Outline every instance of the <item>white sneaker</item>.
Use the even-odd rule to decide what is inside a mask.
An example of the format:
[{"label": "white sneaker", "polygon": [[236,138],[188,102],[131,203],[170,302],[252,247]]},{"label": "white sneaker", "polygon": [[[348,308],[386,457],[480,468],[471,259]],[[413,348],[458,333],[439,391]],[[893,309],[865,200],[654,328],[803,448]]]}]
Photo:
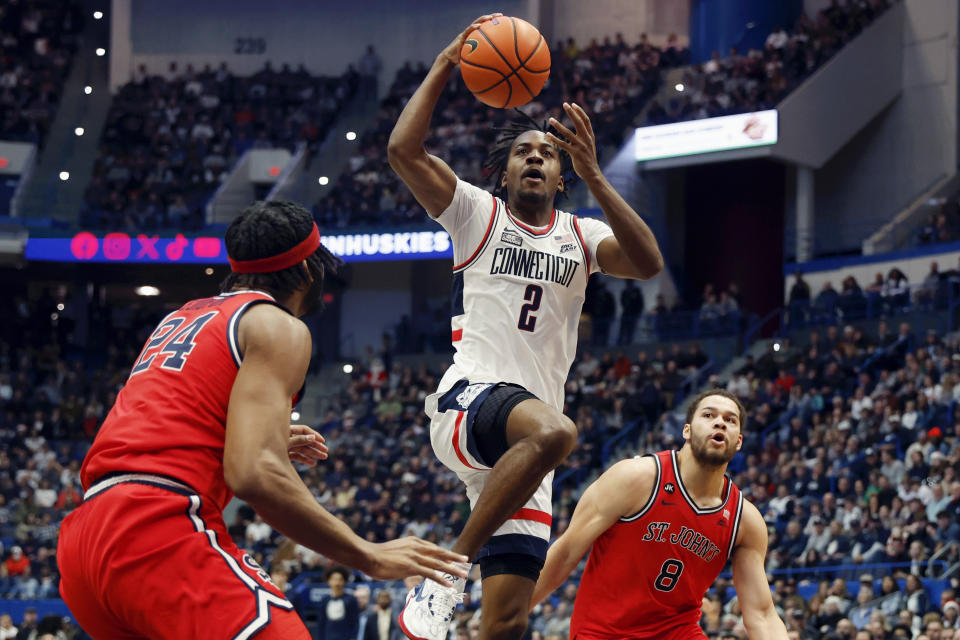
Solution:
[{"label": "white sneaker", "polygon": [[399,625],[404,634],[412,640],[447,640],[456,605],[463,602],[466,580],[445,573],[444,578],[452,582],[454,587],[446,587],[430,579],[426,579],[408,592],[405,605],[398,617]]}]

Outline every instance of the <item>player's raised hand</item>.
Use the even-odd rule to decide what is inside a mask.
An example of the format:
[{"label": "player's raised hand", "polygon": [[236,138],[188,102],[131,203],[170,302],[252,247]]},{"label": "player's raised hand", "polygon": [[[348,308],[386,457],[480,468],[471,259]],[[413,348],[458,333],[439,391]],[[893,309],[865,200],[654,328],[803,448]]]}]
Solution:
[{"label": "player's raised hand", "polygon": [[441,55],[455,65],[458,65],[460,61],[460,52],[469,34],[484,23],[494,18],[502,16],[502,13],[498,13],[487,14],[477,18],[445,48]]},{"label": "player's raised hand", "polygon": [[370,570],[366,571],[371,577],[380,580],[402,579],[415,575],[423,576],[446,586],[452,586],[451,582],[443,577],[445,573],[464,578],[467,577],[467,570],[456,564],[469,561],[466,556],[447,550],[434,544],[415,537],[406,537],[399,539],[376,544],[373,554],[374,563]]},{"label": "player's raised hand", "polygon": [[311,466],[316,466],[318,460],[325,460],[328,456],[328,449],[323,436],[307,425],[291,425],[288,446],[288,452],[290,460]]},{"label": "player's raised hand", "polygon": [[595,137],[590,120],[583,108],[575,103],[563,103],[563,108],[572,121],[575,129],[575,133],[551,116],[548,123],[564,138],[550,133],[546,134],[547,138],[570,155],[572,160],[574,170],[580,178],[586,180],[601,173],[597,158]]}]

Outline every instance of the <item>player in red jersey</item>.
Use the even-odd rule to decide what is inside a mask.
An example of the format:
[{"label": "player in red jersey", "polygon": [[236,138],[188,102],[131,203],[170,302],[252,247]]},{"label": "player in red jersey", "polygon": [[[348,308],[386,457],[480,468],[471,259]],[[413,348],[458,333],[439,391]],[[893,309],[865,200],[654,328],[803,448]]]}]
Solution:
[{"label": "player in red jersey", "polygon": [[619,462],[609,469],[583,493],[567,530],[551,546],[532,601],[538,604],[564,581],[592,544],[592,549],[577,593],[570,631],[570,640],[621,639],[693,640],[707,638],[699,626],[702,598],[731,557],[734,581],[745,626],[752,640],[786,640],[788,632],[775,610],[764,569],[768,530],[761,515],[725,474],[728,463],[740,448],[745,410],[735,395],[717,389],[700,394],[688,408],[683,434],[686,443],[679,452],[669,451]]},{"label": "player in red jersey", "polygon": [[462,576],[455,563],[466,558],[412,537],[376,545],[365,541],[318,504],[289,460],[312,463],[327,456],[322,438],[308,427],[290,427],[291,399],[301,392],[311,351],[309,330],[299,319],[319,298],[325,272],[338,262],[321,244],[319,233],[308,211],[290,202],[257,202],[242,212],[226,231],[226,245],[233,273],[223,282],[221,295],[189,302],[162,320],[144,347],[84,461],[81,477],[85,489],[84,502],[63,521],[58,546],[61,594],[80,625],[96,639],[151,638],[311,638],[290,603],[256,562],[231,542],[221,512],[234,493],[248,503],[276,530],[337,562],[357,568],[378,579],[397,579],[416,574],[442,581],[443,572]]}]

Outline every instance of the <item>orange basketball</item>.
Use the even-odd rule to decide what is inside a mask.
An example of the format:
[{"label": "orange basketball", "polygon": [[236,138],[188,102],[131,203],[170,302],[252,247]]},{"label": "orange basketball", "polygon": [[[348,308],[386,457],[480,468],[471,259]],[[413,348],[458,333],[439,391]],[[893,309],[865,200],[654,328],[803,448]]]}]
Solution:
[{"label": "orange basketball", "polygon": [[549,75],[551,60],[548,46],[544,38],[536,28],[522,19],[510,17],[499,17],[486,22],[469,34],[460,54],[460,68],[466,87],[482,102],[495,108],[510,108],[524,105],[538,95]]}]

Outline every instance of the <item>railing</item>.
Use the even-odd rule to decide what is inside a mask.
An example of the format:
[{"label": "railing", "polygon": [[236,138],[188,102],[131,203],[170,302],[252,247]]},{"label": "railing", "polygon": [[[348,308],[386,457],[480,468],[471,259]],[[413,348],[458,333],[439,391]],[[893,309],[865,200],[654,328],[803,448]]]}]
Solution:
[{"label": "railing", "polygon": [[724,315],[715,316],[706,314],[701,311],[674,311],[652,317],[652,330],[658,340],[677,340],[736,335],[740,332],[741,316],[740,311],[733,311]]},{"label": "railing", "polygon": [[555,494],[568,484],[572,484],[577,486],[581,485],[586,478],[590,470],[590,467],[584,466],[573,466],[566,469],[560,474],[555,476],[553,482],[553,490]]},{"label": "railing", "polygon": [[289,200],[295,199],[284,195],[288,187],[296,178],[295,174],[302,168],[305,163],[307,153],[307,143],[302,141],[297,143],[295,151],[291,161],[287,163],[274,185],[269,192],[265,199],[270,200],[284,199]]},{"label": "railing", "polygon": [[[886,295],[876,291],[867,291],[858,296],[839,296],[833,300],[825,301],[814,300],[793,302],[785,308],[776,310],[783,314],[782,327],[792,329],[829,325],[845,322],[876,319],[919,312],[950,312],[949,330],[955,330],[955,319],[952,312],[960,305],[960,282],[943,279],[932,286],[922,283],[911,285],[901,293]],[[941,332],[948,327],[941,325]]]},{"label": "railing", "polygon": [[241,157],[231,170],[229,176],[215,191],[205,206],[205,223],[209,225],[229,223],[253,198],[253,188],[249,181],[249,168],[251,150],[247,150]]},{"label": "railing", "polygon": [[[643,421],[637,420],[623,426],[615,435],[605,440],[601,447],[601,473],[606,466],[617,444],[638,431]],[[593,468],[585,466],[572,466],[555,475],[553,482],[554,493],[558,491],[571,482],[578,485],[584,481]]]},{"label": "railing", "polygon": [[[876,580],[891,574],[897,569],[910,567],[912,563],[901,563],[850,564],[780,569],[767,572],[774,577],[798,578],[802,582],[809,582],[808,592],[819,580],[838,577],[856,582],[862,574],[869,573]],[[310,608],[330,591],[322,573],[317,571],[308,571],[300,574],[291,580],[287,593],[301,613]],[[351,584],[352,588],[362,585],[370,586],[372,592],[382,588],[392,591],[397,599],[403,599],[405,589],[399,581],[388,582],[382,581],[360,581]],[[941,590],[949,586],[945,579],[941,578],[922,578],[925,588],[934,587]],[[728,569],[718,576],[728,580],[732,577],[732,571]],[[571,579],[563,584],[579,585],[579,579]],[[945,570],[942,576],[948,576],[949,571]],[[941,561],[938,566],[947,564]],[[810,598],[811,593],[804,598]]]},{"label": "railing", "polygon": [[673,404],[674,408],[678,406],[688,395],[692,394],[695,389],[701,385],[709,374],[713,369],[713,360],[711,359],[693,373],[687,376],[683,381],[679,389],[674,397]]},{"label": "railing", "polygon": [[342,336],[341,337],[338,343],[338,352],[332,356],[335,358],[350,359],[359,357],[361,355],[357,352],[355,332],[350,332]]},{"label": "railing", "polygon": [[[669,341],[675,342],[715,338],[723,339],[740,337],[742,315],[737,313],[721,318],[716,322],[705,322],[699,319],[699,311],[680,311],[658,315],[644,314],[640,319],[632,341],[623,345],[618,341],[620,316],[607,321],[606,339],[595,343],[592,336],[583,339],[580,344],[585,348],[608,348],[634,346]],[[444,322],[439,329],[411,328],[410,345],[422,343],[435,351],[445,351],[450,349],[450,339],[449,324]],[[706,352],[712,359],[714,355],[711,346]]]},{"label": "railing", "polygon": [[775,421],[759,434],[761,449],[765,447],[769,436],[773,433],[786,426],[789,422],[798,412],[798,408],[795,406],[782,412],[776,421]]},{"label": "railing", "polygon": [[756,314],[751,315],[746,329],[743,336],[743,353],[745,356],[757,333],[762,330],[773,318],[782,319],[783,312],[783,308],[778,308],[771,311],[761,318]]},{"label": "railing", "polygon": [[34,143],[31,147],[28,155],[25,161],[24,168],[20,175],[10,203],[10,216],[15,218],[20,217],[23,203],[29,182],[31,181],[36,165],[37,151],[37,147]]},{"label": "railing", "polygon": [[862,628],[869,619],[870,614],[875,610],[881,607],[883,603],[894,598],[904,598],[904,594],[899,590],[876,598],[865,603],[854,606],[849,609],[846,615],[857,628]]},{"label": "railing", "polygon": [[943,571],[940,576],[935,576],[933,573],[934,566],[947,564],[939,559],[952,550],[956,551],[960,545],[956,540],[944,545],[944,546],[933,554],[931,556],[928,562],[927,575],[933,577],[946,578],[950,577],[951,573],[956,570],[960,563],[956,563]]},{"label": "railing", "polygon": [[955,196],[960,182],[960,174],[940,178],[898,213],[889,221],[862,242],[862,251],[864,256],[898,250],[917,243],[917,231],[924,216],[934,212],[939,213],[942,201]]},{"label": "railing", "polygon": [[638,431],[642,421],[638,420],[625,426],[615,435],[611,438],[607,439],[602,446],[601,453],[601,457],[602,465],[605,467],[615,446],[622,441],[628,436]]},{"label": "railing", "polygon": [[[820,579],[824,579],[828,576],[832,578],[848,576],[854,581],[864,574],[869,574],[878,579],[890,574],[896,569],[908,568],[908,572],[913,563],[909,562],[891,563],[823,565],[808,567],[797,567],[777,569],[767,572],[770,576],[783,576],[791,578],[810,576]],[[728,570],[720,574],[720,577],[732,578],[732,571]],[[947,562],[937,561],[934,565],[946,567]]]},{"label": "railing", "polygon": [[[841,301],[821,305],[805,301],[772,310],[762,316],[753,313],[746,319],[739,311],[708,319],[699,311],[675,311],[657,315],[644,314],[640,320],[644,328],[638,327],[638,333],[649,333],[656,342],[687,340],[716,337],[740,337],[744,356],[762,331],[769,330],[778,335],[784,331],[831,325],[859,320],[875,320],[895,315],[927,311],[939,314],[940,334],[956,330],[960,316],[960,283],[944,281],[935,290],[920,283],[912,286],[909,293],[884,297],[878,293],[870,292],[851,304]],[[448,330],[444,325],[443,333],[423,332],[417,335],[425,340],[445,344],[449,341]],[[591,346],[612,346],[618,333],[612,330],[620,326],[611,318],[605,343]],[[632,344],[642,344],[643,341],[634,340]]]},{"label": "railing", "polygon": [[940,576],[944,579],[948,579],[960,573],[960,562],[956,562],[947,568]]}]

